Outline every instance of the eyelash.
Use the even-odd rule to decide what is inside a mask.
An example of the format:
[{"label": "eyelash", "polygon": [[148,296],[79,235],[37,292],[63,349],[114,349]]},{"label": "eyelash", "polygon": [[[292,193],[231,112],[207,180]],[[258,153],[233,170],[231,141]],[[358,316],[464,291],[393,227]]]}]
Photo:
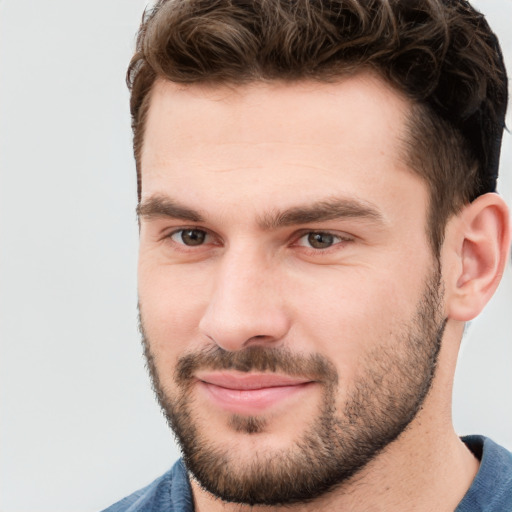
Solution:
[{"label": "eyelash", "polygon": [[[292,244],[300,247],[315,254],[323,253],[321,254],[327,254],[332,251],[337,249],[339,246],[353,241],[355,239],[348,236],[342,236],[341,234],[328,231],[318,230],[320,231],[310,230],[308,231],[304,231],[295,239],[296,241]],[[311,235],[319,235],[332,237],[336,240],[329,247],[323,248],[317,248],[303,245],[299,244],[300,240]]]},{"label": "eyelash", "polygon": [[195,247],[201,247],[205,245],[202,243],[196,246],[192,245],[186,245],[185,243],[179,242],[172,238],[176,235],[182,234],[187,231],[191,231],[200,232],[205,234],[205,239],[210,237],[215,239],[215,236],[205,229],[199,228],[195,226],[189,227],[183,227],[174,230],[163,237],[166,240],[168,240],[181,251],[188,251],[195,250]]},{"label": "eyelash", "polygon": [[[329,253],[333,250],[336,250],[337,246],[347,243],[353,242],[355,238],[348,236],[342,236],[341,234],[322,230],[309,230],[305,231],[301,231],[293,236],[293,242],[289,245],[292,247],[298,247],[310,254],[316,255]],[[187,231],[193,231],[200,232],[205,234],[205,240],[209,237],[215,239],[215,235],[205,229],[199,228],[195,226],[183,227],[174,230],[163,237],[165,239],[171,241],[178,250],[187,252],[196,250],[196,248],[203,247],[206,243],[201,243],[195,246],[186,244],[172,239],[177,235],[182,234]],[[311,235],[320,235],[333,237],[336,241],[328,247],[324,248],[316,248],[300,244],[300,240]]]}]

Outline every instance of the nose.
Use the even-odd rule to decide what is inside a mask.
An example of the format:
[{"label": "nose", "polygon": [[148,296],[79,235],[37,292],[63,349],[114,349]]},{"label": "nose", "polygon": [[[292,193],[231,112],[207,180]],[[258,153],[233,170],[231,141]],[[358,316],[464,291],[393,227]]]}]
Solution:
[{"label": "nose", "polygon": [[276,274],[261,256],[250,250],[240,250],[223,256],[217,265],[211,297],[202,317],[199,326],[202,333],[212,340],[220,347],[228,351],[237,351],[251,345],[277,345],[289,330],[289,320],[280,290],[281,287]]}]

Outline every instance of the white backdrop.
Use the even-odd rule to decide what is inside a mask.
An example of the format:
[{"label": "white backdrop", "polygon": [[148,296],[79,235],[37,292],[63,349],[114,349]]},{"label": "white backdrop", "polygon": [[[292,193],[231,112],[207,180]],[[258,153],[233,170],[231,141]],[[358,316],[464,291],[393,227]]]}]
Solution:
[{"label": "white backdrop", "polygon": [[[124,85],[124,72],[134,46],[134,36],[145,2],[141,0],[90,0],[83,2],[64,0],[0,0],[0,239],[1,257],[0,278],[1,334],[0,383],[0,512],[94,512],[153,480],[170,466],[179,455],[152,395],[144,368],[136,324],[136,257],[137,245],[135,172],[131,154],[127,91]],[[454,411],[456,426],[461,433],[485,433],[512,449],[512,273],[509,267],[505,279],[488,309],[472,325],[465,339],[456,381]],[[501,38],[512,75],[512,0],[481,0],[477,3]],[[506,133],[500,190],[512,205],[512,137]]]}]

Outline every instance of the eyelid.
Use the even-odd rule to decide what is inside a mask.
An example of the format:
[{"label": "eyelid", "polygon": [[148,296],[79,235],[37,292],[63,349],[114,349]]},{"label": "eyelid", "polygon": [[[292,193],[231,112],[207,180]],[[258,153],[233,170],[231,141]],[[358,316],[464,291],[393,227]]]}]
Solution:
[{"label": "eyelid", "polygon": [[294,239],[298,240],[305,237],[307,235],[314,234],[318,234],[329,235],[337,238],[343,241],[347,241],[354,240],[356,237],[345,232],[340,232],[335,230],[325,229],[303,229],[294,235]]},{"label": "eyelid", "polygon": [[[346,244],[354,241],[356,237],[347,233],[334,230],[324,229],[305,229],[295,234],[291,246],[299,247],[302,250],[312,254],[313,255],[326,255],[333,251],[342,249]],[[300,240],[311,234],[321,234],[333,236],[337,239],[333,244],[325,248],[317,248],[313,247],[308,244],[299,244]]]},{"label": "eyelid", "polygon": [[[201,226],[193,225],[186,225],[184,226],[177,226],[172,228],[165,231],[161,237],[161,241],[169,241],[181,247],[187,248],[187,250],[197,248],[203,247],[212,241],[208,239],[218,240],[220,238],[209,230]],[[192,230],[204,232],[206,235],[204,243],[196,246],[189,246],[173,239],[173,236],[187,230]]]}]

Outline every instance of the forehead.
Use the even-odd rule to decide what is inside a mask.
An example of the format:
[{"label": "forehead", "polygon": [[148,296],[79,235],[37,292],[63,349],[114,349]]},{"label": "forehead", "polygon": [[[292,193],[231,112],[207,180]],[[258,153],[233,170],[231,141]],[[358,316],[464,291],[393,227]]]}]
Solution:
[{"label": "forehead", "polygon": [[221,85],[215,86],[198,84],[184,85],[161,79],[156,81],[151,92],[150,104],[145,133],[152,139],[143,147],[142,160],[160,154],[171,142],[178,146],[182,143],[213,144],[225,143],[286,142],[298,143],[302,141],[326,144],[339,144],[349,137],[359,139],[361,145],[369,141],[373,144],[386,133],[386,144],[393,138],[399,137],[409,106],[408,99],[374,74],[363,73],[332,83],[312,81],[294,82],[258,82],[240,86]]},{"label": "forehead", "polygon": [[162,80],[156,82],[152,91],[141,158],[142,184],[142,197],[171,192],[206,202],[210,196],[221,195],[226,204],[246,201],[261,201],[262,205],[271,207],[279,190],[279,201],[286,203],[299,194],[307,200],[329,192],[351,196],[366,195],[378,197],[380,189],[387,189],[396,199],[407,192],[408,181],[420,179],[406,167],[402,155],[402,141],[410,105],[408,100],[375,75],[367,73],[350,77],[334,83],[305,82],[289,83],[270,82],[236,86],[181,85]]}]

